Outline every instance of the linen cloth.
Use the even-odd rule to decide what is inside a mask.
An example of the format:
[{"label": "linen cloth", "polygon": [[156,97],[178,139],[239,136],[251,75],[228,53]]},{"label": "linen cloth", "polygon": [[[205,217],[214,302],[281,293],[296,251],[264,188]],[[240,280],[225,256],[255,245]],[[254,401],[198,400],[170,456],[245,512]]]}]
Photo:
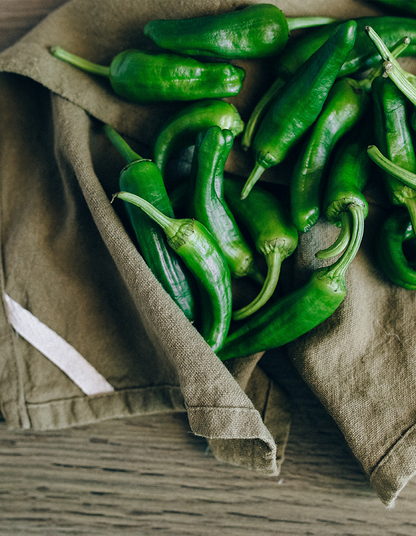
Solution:
[{"label": "linen cloth", "polygon": [[[245,4],[238,1],[192,1],[70,0],[0,56],[0,104],[3,129],[0,137],[2,286],[0,377],[1,410],[10,427],[44,430],[154,412],[186,411],[193,433],[206,437],[216,458],[269,475],[279,475],[290,426],[290,408],[286,395],[259,367],[262,353],[222,363],[164,291],[142,259],[124,219],[110,202],[123,162],[100,129],[101,121],[111,124],[145,157],[151,154],[152,144],[164,121],[180,106],[175,103],[137,105],[115,96],[107,80],[80,71],[52,57],[48,49],[56,44],[82,57],[106,66],[117,53],[128,48],[152,48],[141,32],[147,21],[156,18],[179,18],[225,12]],[[382,215],[388,211],[384,197],[376,188],[368,192],[371,208],[362,249],[347,274],[348,296],[338,311],[325,323],[287,347],[288,355],[337,423],[382,501],[391,506],[400,490],[416,471],[415,412],[415,373],[414,294],[388,283],[374,263],[373,236]],[[313,254],[333,240],[337,232],[327,222],[321,222],[302,239],[293,260],[293,275],[281,284],[300,285],[318,264]],[[271,61],[234,61],[247,70],[242,93],[228,100],[235,104],[245,120],[272,77]],[[326,2],[296,3],[281,1],[278,5],[287,16],[316,14],[347,18],[378,13],[364,4],[358,8],[354,1],[333,6]],[[246,178],[253,164],[251,155],[234,148],[226,170]],[[263,179],[284,185],[288,181],[280,169],[267,172]],[[35,344],[23,330],[34,321],[34,333],[51,334]]]}]

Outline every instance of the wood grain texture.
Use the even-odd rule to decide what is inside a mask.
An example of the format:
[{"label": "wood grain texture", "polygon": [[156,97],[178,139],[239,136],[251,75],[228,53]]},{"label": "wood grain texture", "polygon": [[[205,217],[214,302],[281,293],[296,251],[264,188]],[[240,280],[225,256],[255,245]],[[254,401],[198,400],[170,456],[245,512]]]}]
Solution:
[{"label": "wood grain texture", "polygon": [[[278,382],[291,396],[293,421],[284,464],[279,477],[269,478],[218,462],[207,449],[206,441],[191,434],[185,414],[166,414],[98,423],[94,425],[47,433],[8,431],[5,421],[0,422],[0,532],[1,536],[16,535],[76,535],[101,536],[127,534],[146,536],[154,533],[174,535],[246,535],[409,536],[416,535],[416,481],[410,482],[397,501],[396,508],[391,511],[385,509],[352,456],[340,432],[290,364],[277,353],[269,352],[262,361],[266,370],[271,360],[280,359]],[[62,4],[64,0],[0,0],[0,50],[10,45],[52,10]]]}]

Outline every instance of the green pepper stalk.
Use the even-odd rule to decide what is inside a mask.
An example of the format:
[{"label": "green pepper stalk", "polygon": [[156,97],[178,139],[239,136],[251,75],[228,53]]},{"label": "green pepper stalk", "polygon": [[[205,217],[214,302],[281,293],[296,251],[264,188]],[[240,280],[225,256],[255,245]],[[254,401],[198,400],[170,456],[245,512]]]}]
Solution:
[{"label": "green pepper stalk", "polygon": [[408,239],[415,237],[412,225],[409,220],[409,216],[406,210],[399,208],[390,214],[386,219],[382,225],[378,234],[376,243],[377,259],[379,265],[390,280],[394,283],[408,290],[416,290],[416,271],[414,266],[406,257],[403,247],[404,242]]},{"label": "green pepper stalk", "polygon": [[89,73],[108,78],[112,87],[116,94],[131,101],[141,103],[165,101],[188,101],[209,98],[218,98],[236,96],[241,89],[246,72],[240,67],[235,67],[227,63],[203,63],[195,59],[182,57],[178,55],[162,53],[158,54],[139,50],[127,50],[117,54],[108,66],[98,65],[66,51],[60,47],[53,47],[49,50],[53,56]]},{"label": "green pepper stalk", "polygon": [[155,141],[153,151],[154,157],[154,161],[164,175],[167,163],[173,154],[193,145],[199,132],[210,127],[215,125],[223,129],[230,130],[234,136],[238,136],[243,130],[244,124],[236,108],[233,104],[227,102],[219,99],[207,99],[191,104],[171,115],[162,127]]},{"label": "green pepper stalk", "polygon": [[[416,106],[416,76],[409,72],[403,69],[388,47],[386,43],[370,25],[365,28],[366,33],[373,43],[385,62],[384,65],[385,73],[408,99]],[[406,32],[407,37],[412,38]],[[403,30],[402,33],[406,33]]]},{"label": "green pepper stalk", "polygon": [[[321,268],[314,271],[310,279],[306,284],[274,302],[269,304],[250,318],[239,328],[228,336],[224,344],[217,354],[222,361],[232,358],[245,356],[283,346],[311,330],[329,318],[342,303],[347,292],[345,277],[346,270],[354,258],[361,244],[363,228],[362,224],[358,222],[353,224],[354,231],[349,244],[341,257],[330,266]],[[362,212],[351,209],[353,220],[362,218]]]},{"label": "green pepper stalk", "polygon": [[230,272],[224,256],[214,237],[199,221],[191,219],[178,219],[167,217],[150,203],[136,195],[125,192],[118,192],[114,196],[134,205],[141,209],[162,228],[167,237],[168,243],[182,259],[196,279],[200,287],[202,297],[207,300],[203,305],[203,324],[201,328],[201,334],[214,351],[218,350],[223,343],[228,332],[231,320],[232,308],[231,279]]},{"label": "green pepper stalk", "polygon": [[[180,308],[192,323],[195,318],[195,292],[193,279],[179,257],[168,247],[165,236],[157,225],[145,213],[126,203],[125,207],[143,257],[150,269],[166,291]],[[141,158],[110,125],[104,125],[103,129],[112,143],[128,164],[120,171],[119,184],[120,188],[138,195],[150,201],[161,211],[169,217],[173,217],[173,210],[160,171],[154,163],[147,159]]]},{"label": "green pepper stalk", "polygon": [[244,237],[224,198],[223,177],[225,162],[233,145],[234,137],[230,130],[222,130],[219,126],[213,126],[201,132],[197,139],[188,186],[189,214],[205,226],[215,237],[227,261],[232,277],[239,278],[246,276],[252,276],[255,280],[263,282],[263,277],[255,265],[253,251]]},{"label": "green pepper stalk", "polygon": [[337,142],[360,121],[369,107],[370,101],[368,94],[356,80],[348,77],[336,81],[330,90],[321,112],[308,133],[307,137],[300,150],[300,154],[293,169],[290,184],[290,199],[292,220],[298,231],[304,233],[310,230],[317,222],[321,213],[322,194],[323,188],[322,180],[327,168],[330,156]]},{"label": "green pepper stalk", "polygon": [[225,181],[225,195],[227,203],[238,221],[246,230],[253,240],[259,253],[263,255],[267,264],[267,274],[266,279],[258,295],[248,304],[233,313],[233,320],[241,320],[253,314],[267,303],[274,293],[279,280],[282,262],[294,252],[298,244],[298,233],[291,221],[289,212],[284,205],[277,197],[258,185],[254,187],[250,195],[242,201],[240,195],[241,187],[239,181],[228,178]]},{"label": "green pepper stalk", "polygon": [[317,118],[342,65],[354,44],[357,25],[356,21],[348,21],[338,27],[329,39],[319,48],[282,89],[264,117],[254,138],[253,145],[253,151],[255,159],[255,166],[244,186],[242,192],[242,198],[246,197],[265,169],[275,166],[282,161],[290,149],[305,133]]},{"label": "green pepper stalk", "polygon": [[[279,93],[282,88],[331,35],[335,28],[342,23],[337,22],[315,29],[289,42],[285,48],[276,58],[276,79],[257,104],[246,124],[241,140],[241,145],[245,149],[251,146],[254,135],[269,106]],[[370,25],[382,38],[387,47],[391,47],[405,35],[409,37],[411,42],[406,53],[410,56],[416,53],[416,19],[412,18],[388,16],[369,16],[355,19],[357,23],[357,32],[354,46],[340,69],[338,77],[348,76],[371,68],[380,61],[380,55],[366,35],[365,28]],[[399,54],[404,55],[404,49]]]},{"label": "green pepper stalk", "polygon": [[[385,157],[402,168],[413,173],[416,173],[416,159],[410,124],[408,116],[407,99],[391,79],[380,76],[373,81],[372,88],[374,107],[374,138],[377,145]],[[403,184],[401,180],[394,177],[389,173],[383,173],[383,179],[388,196],[392,204],[406,206],[412,223],[416,226],[416,191]]]},{"label": "green pepper stalk", "polygon": [[382,154],[382,153],[378,147],[374,145],[369,145],[367,149],[367,153],[371,160],[376,164],[384,171],[411,189],[416,190],[416,173],[411,172],[397,164],[393,162]]},{"label": "green pepper stalk", "polygon": [[352,230],[352,220],[350,212],[351,207],[362,211],[362,218],[358,221],[363,222],[368,214],[368,203],[362,192],[369,178],[371,161],[367,154],[367,149],[372,123],[367,116],[363,125],[359,124],[345,137],[337,148],[329,170],[328,177],[325,187],[323,199],[323,211],[328,221],[341,228],[336,241],[326,249],[317,252],[316,257],[322,259],[331,258],[341,253],[348,244]]},{"label": "green pepper stalk", "polygon": [[289,38],[290,30],[331,23],[336,19],[325,17],[308,17],[286,18],[281,10],[274,4],[260,3],[226,13],[183,19],[166,20],[158,19],[149,21],[144,28],[144,34],[160,47],[185,55],[212,56],[231,59],[240,58],[261,58],[273,56],[283,50]]}]

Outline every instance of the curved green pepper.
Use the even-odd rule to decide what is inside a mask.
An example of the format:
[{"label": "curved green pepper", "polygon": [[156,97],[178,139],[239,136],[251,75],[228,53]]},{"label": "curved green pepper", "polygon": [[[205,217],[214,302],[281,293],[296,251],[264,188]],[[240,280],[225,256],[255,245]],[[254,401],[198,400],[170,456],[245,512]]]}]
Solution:
[{"label": "curved green pepper", "polygon": [[298,231],[305,233],[317,222],[321,212],[322,194],[323,189],[322,178],[329,162],[329,158],[338,140],[356,125],[367,110],[370,100],[360,83],[351,78],[344,78],[335,82],[328,94],[322,110],[307,136],[293,170],[290,183],[290,193],[291,213],[293,222]]},{"label": "curved green pepper", "polygon": [[316,257],[322,259],[336,256],[344,250],[350,239],[352,220],[350,212],[352,207],[362,211],[362,218],[360,222],[364,221],[368,214],[368,203],[362,192],[369,178],[371,161],[367,154],[367,149],[372,121],[366,119],[365,124],[360,124],[347,135],[336,150],[334,157],[329,170],[328,177],[325,187],[323,201],[323,212],[328,220],[335,225],[341,227],[337,240],[328,248],[317,253]]},{"label": "curved green pepper", "polygon": [[172,54],[156,54],[139,50],[127,50],[120,53],[112,60],[109,67],[95,64],[66,51],[59,47],[50,48],[52,55],[87,72],[108,78],[112,87],[116,94],[129,100],[140,103],[164,101],[188,101],[209,98],[218,98],[234,96],[240,92],[245,75],[243,68],[233,66],[227,63],[203,63],[194,59]]},{"label": "curved green pepper", "polygon": [[232,307],[231,278],[229,269],[224,256],[214,237],[199,221],[191,219],[176,219],[167,217],[150,203],[136,195],[125,192],[119,192],[113,195],[140,208],[162,228],[166,235],[170,246],[183,260],[195,277],[201,291],[202,300],[202,325],[200,329],[201,334],[214,351],[218,350],[222,345],[228,332],[231,320]]},{"label": "curved green pepper", "polygon": [[378,234],[376,243],[377,259],[379,265],[390,280],[396,284],[408,290],[416,290],[416,272],[414,264],[409,261],[406,256],[403,247],[405,241],[410,238],[414,238],[415,236],[407,211],[399,208],[389,215],[382,225]]},{"label": "curved green pepper", "polygon": [[[217,353],[218,357],[223,361],[231,358],[246,356],[282,346],[292,341],[316,327],[333,314],[345,298],[346,292],[345,272],[357,253],[362,239],[362,225],[356,224],[349,244],[343,254],[333,265],[315,270],[307,284],[301,287],[265,307],[247,320],[242,326],[228,336],[223,346]],[[352,211],[353,218],[361,218],[360,212]]]},{"label": "curved green pepper", "polygon": [[338,75],[339,70],[354,45],[357,25],[355,21],[348,21],[337,27],[332,35],[310,58],[283,88],[270,106],[259,127],[253,142],[253,151],[255,159],[255,167],[247,180],[242,192],[242,198],[246,197],[265,169],[275,166],[283,160],[291,147],[301,138],[314,122],[321,111],[329,91]]},{"label": "curved green pepper", "polygon": [[[374,118],[375,140],[377,145],[384,156],[395,164],[412,173],[416,173],[416,159],[409,120],[406,97],[390,79],[380,76],[373,81],[372,88],[374,107]],[[416,226],[416,191],[388,173],[383,172],[384,182],[388,196],[392,204],[406,206],[412,223]]]},{"label": "curved green pepper", "polygon": [[144,34],[160,47],[182,54],[204,56],[214,56],[224,58],[260,58],[273,56],[284,48],[289,38],[290,29],[307,27],[325,24],[334,20],[326,17],[308,17],[286,18],[281,10],[273,4],[261,3],[251,5],[245,8],[225,13],[185,19],[165,20],[158,19],[149,21],[144,28]]},{"label": "curved green pepper", "polygon": [[[191,322],[195,320],[195,304],[193,282],[181,260],[167,245],[166,238],[157,225],[143,212],[126,203],[126,210],[135,233],[143,258],[158,280]],[[104,130],[112,143],[127,162],[126,167],[120,172],[119,183],[120,188],[140,196],[151,202],[161,211],[169,217],[173,217],[173,210],[167,194],[161,173],[155,164],[149,160],[141,158],[110,125],[104,125]]]},{"label": "curved green pepper", "polygon": [[[283,51],[278,56],[276,60],[276,79],[257,104],[247,122],[241,142],[244,149],[250,147],[255,133],[270,104],[278,94],[283,86],[290,80],[299,69],[324,43],[331,35],[334,30],[340,23],[332,23],[307,33],[289,42]],[[409,36],[410,42],[405,55],[413,56],[416,52],[416,19],[408,17],[380,16],[357,17],[357,33],[354,45],[340,69],[338,76],[343,77],[366,70],[380,61],[380,52],[373,46],[368,38],[365,30],[367,26],[371,26],[380,35],[387,47],[391,47],[404,36]],[[403,50],[400,55],[404,54]]]},{"label": "curved green pepper", "polygon": [[198,136],[193,159],[190,177],[188,184],[189,214],[205,226],[215,237],[227,261],[232,276],[238,278],[250,275],[256,279],[262,278],[255,265],[253,253],[236,222],[224,198],[223,174],[225,162],[233,145],[234,137],[230,131],[224,130],[217,126],[212,126]]},{"label": "curved green pepper", "polygon": [[154,157],[154,161],[164,175],[167,163],[172,154],[180,151],[194,144],[198,133],[203,130],[215,125],[223,129],[230,130],[235,137],[243,131],[244,124],[235,106],[225,101],[217,99],[206,99],[192,104],[182,109],[170,116],[161,129],[155,141],[153,151]]},{"label": "curved green pepper", "polygon": [[225,195],[227,203],[238,221],[246,230],[252,238],[258,251],[265,257],[267,265],[267,276],[260,292],[250,303],[233,313],[233,320],[241,320],[252,314],[265,305],[272,296],[275,290],[279,280],[282,262],[294,252],[298,244],[298,232],[291,222],[289,213],[284,205],[277,197],[258,185],[254,187],[250,195],[242,201],[240,197],[241,186],[239,181],[228,178],[225,181]]}]

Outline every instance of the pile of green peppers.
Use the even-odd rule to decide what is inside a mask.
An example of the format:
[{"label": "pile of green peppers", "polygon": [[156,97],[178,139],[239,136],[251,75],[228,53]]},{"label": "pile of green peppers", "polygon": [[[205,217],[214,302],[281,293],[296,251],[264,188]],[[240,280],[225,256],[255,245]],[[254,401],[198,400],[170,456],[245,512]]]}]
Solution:
[{"label": "pile of green peppers", "polygon": [[[151,158],[140,157],[111,125],[103,125],[104,132],[127,163],[118,177],[119,189],[111,201],[121,200],[136,236],[138,248],[159,282],[221,360],[245,356],[281,346],[305,334],[330,317],[343,301],[347,291],[345,274],[361,245],[369,205],[363,192],[375,170],[391,207],[380,230],[376,246],[379,265],[391,284],[416,290],[415,228],[416,224],[416,158],[413,143],[416,121],[416,77],[403,70],[395,58],[416,53],[416,21],[409,13],[343,21],[320,17],[287,18],[274,4],[263,3],[223,14],[180,20],[149,20],[143,33],[157,48],[157,53],[131,49],[118,54],[108,66],[98,65],[55,46],[50,51],[55,57],[96,76],[105,76],[118,97],[141,103],[171,101],[185,102],[165,123],[153,144]],[[317,253],[315,257],[333,262],[315,270],[306,284],[286,293],[279,285],[282,263],[296,251],[300,235],[308,232],[322,217],[340,229],[335,242]],[[254,60],[267,58],[275,64],[275,79],[244,122],[229,98],[239,94],[245,79],[244,69],[233,64],[234,59]],[[253,170],[245,181],[225,173],[226,160],[236,145],[252,154]],[[295,155],[288,188],[280,188],[280,194],[258,181],[265,170],[287,161]],[[178,184],[170,185],[168,176],[173,157],[191,148],[192,162]],[[246,278],[255,292],[238,306],[235,297],[236,281]],[[291,31],[303,27],[301,35],[288,41]]]}]

